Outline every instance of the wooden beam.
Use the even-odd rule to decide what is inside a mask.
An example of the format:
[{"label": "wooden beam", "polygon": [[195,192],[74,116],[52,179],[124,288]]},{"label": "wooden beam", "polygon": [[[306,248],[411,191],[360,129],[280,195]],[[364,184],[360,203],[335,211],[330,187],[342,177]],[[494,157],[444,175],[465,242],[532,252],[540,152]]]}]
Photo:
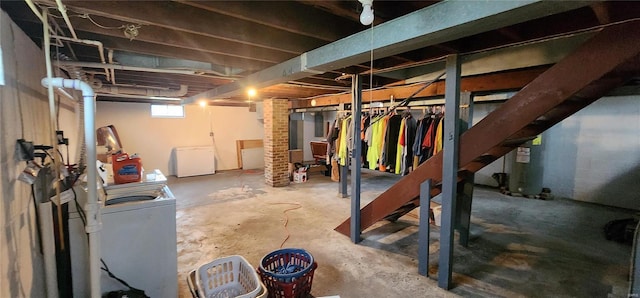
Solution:
[{"label": "wooden beam", "polygon": [[[87,13],[137,24],[152,25],[180,31],[233,41],[295,54],[300,54],[311,49],[321,46],[325,43],[318,39],[305,36],[295,35],[285,31],[267,27],[256,23],[238,19],[175,2],[159,1],[68,1],[64,4],[73,12]],[[55,1],[50,0],[45,1],[53,5]]]},{"label": "wooden beam", "polygon": [[[182,3],[235,18],[252,22],[297,34],[303,35],[331,42],[362,30],[362,26],[353,21],[349,21],[345,19],[318,9],[292,1],[196,1],[176,0]],[[268,11],[276,11],[277,14],[264,13]]]},{"label": "wooden beam", "polygon": [[[183,49],[188,49],[228,56],[237,57],[253,61],[258,61],[274,63],[278,63],[286,60],[292,58],[294,54],[284,52],[255,46],[217,38],[213,38],[186,32],[182,32],[160,27],[149,25],[138,29],[139,35],[133,39],[138,41],[175,47],[177,52]],[[123,30],[106,29],[96,26],[86,19],[72,18],[74,30],[115,37],[124,37]],[[98,23],[104,26],[115,27],[126,24],[120,21],[98,17],[94,17]]]},{"label": "wooden beam", "polygon": [[[237,57],[249,60],[274,63],[278,63],[284,61],[293,57],[293,54],[220,39],[207,37],[195,34],[177,31],[150,25],[138,28],[139,34],[134,40],[167,46],[176,47],[176,51],[180,51],[183,49],[188,49],[215,54]],[[96,26],[87,19],[77,18],[72,18],[72,23],[75,30],[84,32],[121,38],[124,37],[123,29],[107,29]],[[92,17],[96,22],[105,27],[115,28],[127,24],[124,22],[102,17]],[[40,22],[32,13],[12,15],[14,21],[21,21],[35,24]],[[66,28],[66,24],[60,24],[62,28]]]},{"label": "wooden beam", "polygon": [[[524,70],[512,71],[462,78],[461,83],[461,91],[480,92],[512,90],[520,89],[530,82],[547,69],[545,67],[526,69]],[[363,102],[369,102],[370,96],[372,101],[387,101],[393,96],[395,100],[401,100],[409,96],[422,87],[420,84],[413,86],[401,86],[378,90],[370,91],[363,91]],[[324,97],[315,98],[316,106],[327,106],[350,102],[351,94],[342,94],[338,95],[331,95]],[[444,92],[444,81],[440,80],[425,89],[414,96],[417,98],[424,97],[443,96]],[[311,100],[301,100],[293,103],[291,108],[306,108],[311,107]]]}]

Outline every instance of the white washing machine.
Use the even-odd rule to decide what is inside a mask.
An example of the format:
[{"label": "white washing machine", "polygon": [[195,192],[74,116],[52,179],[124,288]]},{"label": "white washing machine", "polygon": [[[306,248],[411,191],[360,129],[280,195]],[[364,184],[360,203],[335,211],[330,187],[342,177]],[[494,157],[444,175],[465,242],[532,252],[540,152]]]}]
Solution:
[{"label": "white washing machine", "polygon": [[[132,201],[125,199],[118,203],[102,207],[102,228],[100,232],[100,253],[111,272],[131,286],[143,290],[150,297],[177,297],[177,253],[176,230],[176,199],[166,185],[162,185],[161,189],[153,199]],[[88,237],[85,233],[81,219],[74,206],[70,208],[69,221],[69,230],[73,289],[74,297],[90,297],[89,278]],[[128,290],[125,286],[102,271],[101,280],[101,293],[120,290]],[[81,207],[86,197],[83,191],[77,191]],[[129,186],[118,186],[119,191],[126,193],[126,187],[140,187],[134,183]]]}]

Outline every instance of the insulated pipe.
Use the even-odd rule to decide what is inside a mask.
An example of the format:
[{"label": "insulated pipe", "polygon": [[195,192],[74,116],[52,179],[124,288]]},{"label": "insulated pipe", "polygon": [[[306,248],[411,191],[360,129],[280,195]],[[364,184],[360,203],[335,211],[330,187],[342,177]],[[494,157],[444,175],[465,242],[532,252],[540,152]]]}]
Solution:
[{"label": "insulated pipe", "polygon": [[[113,58],[113,53],[114,53],[113,49],[109,49],[108,52],[108,62],[109,64],[113,64],[114,63]],[[115,71],[112,67],[110,70],[109,68],[111,75],[111,82],[112,84],[116,84],[115,77]]]},{"label": "insulated pipe", "polygon": [[56,0],[57,5],[58,9],[61,13],[67,26],[71,33],[74,39],[77,39],[77,35],[76,35],[75,31],[72,26],[66,10],[66,8],[63,4],[61,0]]},{"label": "insulated pipe", "polygon": [[82,92],[84,103],[84,123],[87,160],[87,201],[84,207],[87,221],[85,229],[89,236],[90,279],[91,293],[91,297],[96,298],[101,298],[100,279],[100,245],[101,214],[97,196],[97,178],[95,120],[95,94],[91,87],[84,81],[59,78],[44,78],[41,82],[44,87],[51,87],[71,88]]},{"label": "insulated pipe", "polygon": [[[178,74],[192,75],[196,75],[196,72],[192,70],[166,69],[141,67],[120,65],[116,64],[104,64],[92,62],[63,61],[56,61],[56,66],[62,67],[67,66],[81,67],[94,68],[102,68],[123,70],[138,71],[159,73]],[[232,79],[232,78],[221,77],[221,78]]]},{"label": "insulated pipe", "polygon": [[174,97],[181,97],[186,95],[188,91],[188,85],[180,85],[180,89],[176,90],[161,90],[149,88],[124,87],[109,85],[104,85],[100,88],[96,88],[95,92],[98,93],[123,94],[136,95],[151,96]]},{"label": "insulated pipe", "polygon": [[92,40],[87,40],[67,37],[55,35],[50,37],[55,38],[61,40],[65,40],[89,45],[96,46],[98,49],[101,61],[101,65],[100,63],[95,63],[102,66],[98,67],[99,68],[103,68],[105,72],[105,74],[107,81],[111,81],[109,69],[106,66],[106,61],[104,56],[104,52],[103,45],[101,42]]}]

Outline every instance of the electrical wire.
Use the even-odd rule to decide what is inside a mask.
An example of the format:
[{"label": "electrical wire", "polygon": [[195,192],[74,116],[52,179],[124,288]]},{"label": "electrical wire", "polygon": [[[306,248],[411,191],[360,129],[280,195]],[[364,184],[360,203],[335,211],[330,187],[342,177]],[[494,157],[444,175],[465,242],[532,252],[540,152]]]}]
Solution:
[{"label": "electrical wire", "polygon": [[[131,286],[125,281],[114,274],[109,268],[104,260],[100,258],[102,265],[101,270],[105,271],[108,275],[110,277],[116,280],[133,291],[137,292],[146,296],[144,293],[144,291]],[[80,205],[77,199],[77,194],[73,187],[70,187],[74,195],[74,202],[80,218],[84,226],[86,226],[86,214],[83,209]],[[87,243],[89,242],[89,238],[87,236]],[[84,234],[88,236],[88,233]]]},{"label": "electrical wire", "polygon": [[83,14],[79,15],[74,15],[81,18],[85,18],[87,19],[96,26],[103,29],[112,30],[116,30],[125,29],[126,27],[126,25],[122,25],[117,27],[111,27],[102,25],[93,20],[89,14]]},{"label": "electrical wire", "polygon": [[[374,124],[397,109],[399,107],[404,106],[408,106],[408,105],[412,98],[420,92],[428,87],[445,75],[446,71],[441,73],[437,76],[437,77],[428,82],[425,85],[414,92],[408,97],[402,101],[397,104],[393,106],[381,116],[376,119],[373,121],[371,121],[368,127],[372,126]],[[366,126],[365,128],[362,129],[366,129]]]},{"label": "electrical wire", "polygon": [[302,208],[301,204],[297,202],[292,203],[282,202],[279,202],[275,203],[269,203],[269,205],[294,205],[294,207],[288,208],[283,211],[284,216],[285,220],[283,226],[286,232],[286,236],[280,245],[281,249],[287,241],[288,240],[289,240],[291,235],[289,229],[288,230],[289,217],[287,213],[288,212],[294,210],[296,210]]},{"label": "electrical wire", "polygon": [[[369,88],[372,89],[373,87],[373,76],[374,70],[373,65],[374,55],[373,40],[374,36],[373,33],[374,25],[372,21],[370,29],[371,34],[370,43],[370,72],[369,79],[370,77]],[[373,94],[370,90],[369,92],[370,114],[372,114],[372,108],[371,103],[373,100]]]}]

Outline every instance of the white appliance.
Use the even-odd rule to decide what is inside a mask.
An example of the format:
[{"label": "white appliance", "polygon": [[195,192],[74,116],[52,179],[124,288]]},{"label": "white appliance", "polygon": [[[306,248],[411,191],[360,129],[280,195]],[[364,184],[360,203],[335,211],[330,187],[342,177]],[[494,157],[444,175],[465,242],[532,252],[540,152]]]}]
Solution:
[{"label": "white appliance", "polygon": [[[176,199],[166,185],[162,185],[155,198],[150,200],[134,201],[121,200],[122,202],[102,207],[102,228],[100,232],[100,255],[114,275],[125,281],[131,286],[143,290],[150,297],[177,297],[177,252],[176,229]],[[88,271],[88,245],[83,223],[75,207],[71,203],[69,218],[69,229],[72,275],[74,297],[90,297]],[[103,294],[110,291],[127,290],[127,288],[116,280],[109,277],[106,272],[102,271],[101,280],[101,290]],[[117,185],[118,192],[126,193],[126,188],[138,189],[146,182]],[[82,189],[76,192],[82,207],[86,196]]]},{"label": "white appliance", "polygon": [[211,146],[202,146],[198,147],[178,147],[174,149],[175,154],[176,174],[177,177],[184,177],[201,175],[214,174],[215,172],[215,149]]}]

